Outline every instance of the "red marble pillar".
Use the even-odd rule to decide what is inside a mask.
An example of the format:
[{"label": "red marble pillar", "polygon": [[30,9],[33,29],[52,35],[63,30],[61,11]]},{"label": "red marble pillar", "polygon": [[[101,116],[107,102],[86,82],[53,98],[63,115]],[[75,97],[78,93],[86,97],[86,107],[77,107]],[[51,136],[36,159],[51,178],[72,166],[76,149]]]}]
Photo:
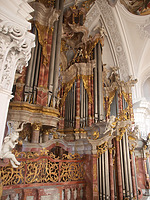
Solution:
[{"label": "red marble pillar", "polygon": [[97,171],[97,162],[98,156],[96,155],[92,155],[92,159],[93,171],[93,200],[98,200],[99,198],[98,190],[98,186]]},{"label": "red marble pillar", "polygon": [[113,168],[113,163],[112,152],[112,148],[110,148],[109,151],[109,173],[110,187],[110,200],[114,200],[115,199],[114,188],[114,183]]},{"label": "red marble pillar", "polygon": [[92,74],[91,87],[92,103],[92,107],[91,109],[92,117],[92,123],[94,123],[94,85],[93,78],[93,74]]},{"label": "red marble pillar", "polygon": [[23,101],[24,95],[24,88],[25,80],[27,69],[26,67],[23,67],[22,74],[21,72],[20,76],[16,81],[16,91],[15,92],[14,101]]},{"label": "red marble pillar", "polygon": [[76,87],[76,123],[75,128],[78,129],[80,128],[80,77],[78,74],[77,78]]},{"label": "red marble pillar", "polygon": [[134,166],[133,157],[133,153],[131,149],[130,151],[130,155],[131,163],[130,161],[131,166],[131,170],[132,182],[133,191],[133,195],[136,200],[137,196],[136,188],[135,175]]},{"label": "red marble pillar", "polygon": [[32,138],[31,136],[32,140],[31,138],[31,143],[39,143],[39,137],[41,125],[40,123],[34,123],[32,126]]},{"label": "red marble pillar", "polygon": [[43,45],[42,47],[43,49],[41,57],[41,61],[40,68],[38,84],[37,99],[37,104],[39,104],[45,106],[46,106],[47,102],[48,94],[47,92],[48,88],[48,82],[49,68],[50,56],[51,52],[52,36],[52,31],[50,31],[44,34],[46,35],[42,36],[44,37],[46,41]]},{"label": "red marble pillar", "polygon": [[48,130],[44,130],[43,135],[43,143],[48,141],[49,139],[49,131]]},{"label": "red marble pillar", "polygon": [[121,167],[120,152],[119,139],[120,139],[117,135],[115,143],[116,145],[116,169],[117,183],[117,199],[119,200],[123,200],[123,193],[122,178]]},{"label": "red marble pillar", "polygon": [[147,157],[145,157],[143,162],[144,162],[145,176],[145,187],[148,189],[150,189],[150,185],[149,176],[147,168],[147,164],[146,163]]},{"label": "red marble pillar", "polygon": [[[92,107],[91,102],[89,97],[88,100],[88,125],[91,126],[92,124],[92,118],[91,113],[92,115],[91,109]],[[91,78],[89,75],[88,79],[88,83],[89,93],[91,93]]]}]

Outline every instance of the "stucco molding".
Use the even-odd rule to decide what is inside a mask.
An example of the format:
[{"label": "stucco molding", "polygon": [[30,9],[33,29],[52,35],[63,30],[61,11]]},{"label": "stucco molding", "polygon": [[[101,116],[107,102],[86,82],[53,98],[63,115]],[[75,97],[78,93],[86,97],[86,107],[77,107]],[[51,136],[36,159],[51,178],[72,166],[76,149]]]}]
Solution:
[{"label": "stucco molding", "polygon": [[27,66],[29,60],[31,56],[31,49],[34,45],[34,35],[30,33],[25,29],[10,21],[0,19],[0,83],[3,88],[8,90],[11,91],[15,75],[16,70],[20,72],[22,72],[22,70],[23,66]]},{"label": "stucco molding", "polygon": [[[124,51],[124,46],[119,29],[114,14],[112,10],[113,8],[106,3],[106,1],[101,0],[97,0],[93,6],[91,8],[86,17],[85,25],[90,28],[91,23],[95,24],[95,19],[97,22],[97,17],[102,23],[103,24],[104,22],[104,26],[105,26],[108,33],[108,38],[109,38],[111,42],[110,41],[111,46],[111,50],[115,56],[114,61],[115,64],[119,66],[120,70],[120,75],[122,80],[126,81],[128,78],[130,74],[129,73],[128,62],[125,50]],[[102,18],[102,22],[101,20]]]}]

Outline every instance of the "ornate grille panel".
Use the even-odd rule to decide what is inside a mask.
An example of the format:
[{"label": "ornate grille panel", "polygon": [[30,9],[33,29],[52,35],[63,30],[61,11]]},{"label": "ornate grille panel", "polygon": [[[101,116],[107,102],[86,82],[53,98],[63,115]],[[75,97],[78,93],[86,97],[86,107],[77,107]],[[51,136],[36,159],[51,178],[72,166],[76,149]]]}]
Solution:
[{"label": "ornate grille panel", "polygon": [[18,161],[22,162],[21,163],[19,167],[15,169],[10,166],[2,167],[0,169],[0,176],[2,180],[3,184],[3,186],[6,186],[22,184],[45,183],[56,183],[72,181],[79,181],[84,179],[84,160],[78,155],[64,155],[62,160],[58,157],[56,158],[54,154],[52,154],[48,155],[48,151],[44,150],[40,155],[37,153],[27,152],[15,153],[18,158]]}]

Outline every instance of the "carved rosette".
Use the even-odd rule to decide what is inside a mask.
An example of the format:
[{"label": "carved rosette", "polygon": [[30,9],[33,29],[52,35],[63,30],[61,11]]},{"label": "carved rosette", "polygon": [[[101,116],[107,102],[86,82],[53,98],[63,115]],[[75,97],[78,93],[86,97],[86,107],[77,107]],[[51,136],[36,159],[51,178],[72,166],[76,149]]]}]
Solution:
[{"label": "carved rosette", "polygon": [[31,49],[34,45],[34,35],[30,33],[24,28],[12,22],[4,21],[1,20],[0,23],[0,84],[2,88],[11,91],[14,80],[16,69],[18,72],[22,72],[22,70],[23,66],[27,66],[31,55]]}]

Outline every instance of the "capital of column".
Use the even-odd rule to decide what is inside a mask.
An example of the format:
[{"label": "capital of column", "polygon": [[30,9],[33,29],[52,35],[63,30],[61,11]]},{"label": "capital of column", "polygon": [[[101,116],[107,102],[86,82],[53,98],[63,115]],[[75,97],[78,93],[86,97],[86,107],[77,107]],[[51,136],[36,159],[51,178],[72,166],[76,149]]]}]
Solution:
[{"label": "capital of column", "polygon": [[114,147],[108,149],[110,154],[112,154],[112,151],[116,148]]},{"label": "capital of column", "polygon": [[19,24],[17,24],[17,22],[12,21],[5,18],[0,14],[0,50],[1,48],[0,55],[0,83],[3,88],[11,92],[13,84],[16,70],[21,73],[23,67],[28,65],[28,62],[31,56],[31,48],[34,47],[34,40],[35,36],[27,31],[27,28],[23,27]]},{"label": "capital of column", "polygon": [[32,126],[33,131],[34,130],[38,130],[39,131],[42,125],[41,123],[33,123]]}]

